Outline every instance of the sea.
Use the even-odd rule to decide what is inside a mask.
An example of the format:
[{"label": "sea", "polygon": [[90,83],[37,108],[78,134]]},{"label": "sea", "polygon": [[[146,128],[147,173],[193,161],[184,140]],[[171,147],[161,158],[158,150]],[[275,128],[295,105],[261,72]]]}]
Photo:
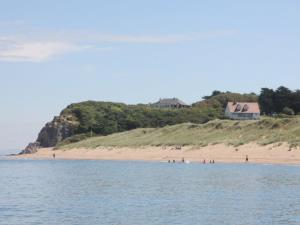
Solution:
[{"label": "sea", "polygon": [[189,164],[175,163],[123,161],[79,160],[8,160],[4,158],[0,162],[0,225],[7,225],[133,225],[270,225],[283,225],[300,224],[300,166],[248,164],[212,164],[191,163]]}]

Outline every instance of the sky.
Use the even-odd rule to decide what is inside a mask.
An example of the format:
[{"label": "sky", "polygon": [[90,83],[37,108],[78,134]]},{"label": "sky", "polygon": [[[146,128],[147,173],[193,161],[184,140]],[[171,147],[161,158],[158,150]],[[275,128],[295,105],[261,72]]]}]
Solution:
[{"label": "sky", "polygon": [[209,94],[214,90],[248,93],[253,92],[258,93],[262,87],[276,88],[282,85],[294,90],[299,88],[300,74],[300,0],[254,0],[250,1],[230,0],[118,0],[103,1],[99,0],[72,1],[50,0],[0,0],[0,100],[1,104],[0,119],[0,153],[22,149],[30,142],[35,140],[42,126],[56,115],[69,104],[87,100],[112,101],[131,104],[155,102],[161,97],[177,97],[188,103],[199,101],[204,96]]}]

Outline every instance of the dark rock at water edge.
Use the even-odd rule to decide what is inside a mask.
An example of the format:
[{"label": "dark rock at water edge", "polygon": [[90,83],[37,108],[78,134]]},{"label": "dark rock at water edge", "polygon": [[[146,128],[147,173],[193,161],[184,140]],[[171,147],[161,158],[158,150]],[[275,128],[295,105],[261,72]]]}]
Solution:
[{"label": "dark rock at water edge", "polygon": [[66,116],[62,115],[60,116],[54,117],[54,119],[50,122],[45,125],[40,132],[36,141],[37,142],[29,143],[28,146],[19,154],[31,154],[36,152],[40,148],[53,147],[59,142],[73,135],[77,126],[76,122],[72,116]]},{"label": "dark rock at water edge", "polygon": [[27,147],[22,151],[18,154],[32,154],[36,152],[37,152],[37,151],[40,147],[40,143],[38,142],[32,142],[34,143],[29,143]]}]

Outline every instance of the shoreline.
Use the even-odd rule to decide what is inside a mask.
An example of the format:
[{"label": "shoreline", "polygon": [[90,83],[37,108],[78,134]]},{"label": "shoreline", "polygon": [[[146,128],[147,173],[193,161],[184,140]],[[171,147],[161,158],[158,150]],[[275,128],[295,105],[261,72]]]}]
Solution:
[{"label": "shoreline", "polygon": [[95,149],[79,148],[81,149],[53,150],[53,148],[40,148],[37,153],[12,156],[8,156],[8,159],[25,159],[42,160],[53,159],[53,154],[55,154],[55,159],[72,160],[97,160],[150,161],[166,162],[175,160],[177,162],[181,162],[183,157],[185,161],[201,163],[204,159],[208,164],[211,159],[218,163],[244,163],[247,155],[249,159],[249,163],[270,164],[285,164],[300,165],[300,149],[296,148],[290,149],[288,143],[279,143],[263,146],[253,143],[237,147],[224,145],[225,144],[209,145],[204,147],[194,146],[185,146],[180,149],[176,149],[175,146],[159,147],[152,146],[134,147],[100,147]]}]

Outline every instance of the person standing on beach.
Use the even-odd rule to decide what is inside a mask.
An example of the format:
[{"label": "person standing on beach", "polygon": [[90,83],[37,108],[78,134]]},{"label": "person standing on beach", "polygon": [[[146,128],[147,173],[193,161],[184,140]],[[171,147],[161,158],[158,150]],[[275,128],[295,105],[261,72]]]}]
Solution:
[{"label": "person standing on beach", "polygon": [[53,158],[54,160],[56,156],[54,152],[53,154]]},{"label": "person standing on beach", "polygon": [[248,162],[249,160],[248,155],[246,155],[246,160],[244,161]]}]

